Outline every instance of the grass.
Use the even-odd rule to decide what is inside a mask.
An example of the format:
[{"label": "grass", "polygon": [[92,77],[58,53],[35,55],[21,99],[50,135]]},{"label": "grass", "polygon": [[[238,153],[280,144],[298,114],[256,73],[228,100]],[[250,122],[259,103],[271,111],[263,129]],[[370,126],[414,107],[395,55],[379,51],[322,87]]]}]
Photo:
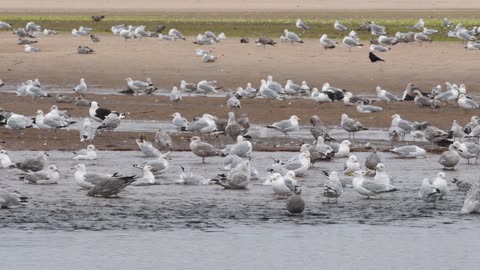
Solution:
[{"label": "grass", "polygon": [[[291,14],[285,14],[281,12],[268,14],[251,12],[251,13],[227,13],[198,13],[179,13],[160,15],[128,15],[124,16],[116,14],[108,15],[106,20],[93,24],[89,15],[34,15],[30,16],[16,15],[8,15],[0,17],[0,20],[7,21],[15,27],[24,27],[27,22],[34,21],[46,28],[64,32],[68,32],[80,26],[93,27],[97,33],[102,32],[109,32],[112,25],[121,24],[130,25],[145,25],[148,30],[154,30],[157,25],[162,24],[166,25],[167,29],[172,28],[178,29],[183,33],[190,36],[210,30],[216,32],[225,32],[227,37],[249,37],[268,36],[276,39],[287,29],[298,32],[294,24],[297,17],[303,17],[312,29],[304,33],[303,38],[318,38],[325,33],[332,38],[342,38],[346,33],[339,33],[332,28],[336,17],[350,29],[356,29],[359,24],[367,20],[375,20],[377,24],[384,25],[390,35],[394,35],[397,31],[404,32],[413,31],[410,27],[415,24],[423,14],[428,28],[438,29],[441,33],[431,36],[436,41],[453,40],[446,36],[449,29],[442,26],[442,13],[435,14],[435,19],[430,15],[414,12],[403,18],[399,17],[402,13],[397,12],[391,13],[383,12],[368,13],[370,12],[329,14],[324,16],[307,13]],[[470,28],[476,25],[480,25],[480,20],[470,13],[466,13],[460,17],[453,18],[454,23],[461,22],[465,27]],[[363,31],[357,31],[362,39],[367,40],[373,37],[368,33]]]}]

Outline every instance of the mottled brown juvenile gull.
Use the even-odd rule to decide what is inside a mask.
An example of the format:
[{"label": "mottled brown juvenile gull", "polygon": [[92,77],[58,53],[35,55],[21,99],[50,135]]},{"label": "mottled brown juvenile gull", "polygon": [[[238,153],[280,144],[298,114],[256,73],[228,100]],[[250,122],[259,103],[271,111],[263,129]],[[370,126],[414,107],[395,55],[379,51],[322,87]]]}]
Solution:
[{"label": "mottled brown juvenile gull", "polygon": [[224,153],[220,150],[209,144],[201,141],[200,137],[196,136],[195,136],[191,138],[190,146],[190,150],[191,150],[193,154],[202,158],[202,163],[205,163],[205,158],[207,157],[220,156],[224,156]]},{"label": "mottled brown juvenile gull", "polygon": [[341,121],[341,126],[344,130],[348,132],[350,139],[350,135],[352,132],[354,138],[355,131],[356,132],[364,130],[368,130],[368,128],[364,127],[358,120],[351,118],[346,114],[342,114]]},{"label": "mottled brown juvenile gull", "polygon": [[305,202],[302,196],[301,195],[301,189],[295,186],[293,188],[292,193],[289,197],[286,202],[286,207],[287,211],[291,214],[300,214],[304,211],[305,207]]},{"label": "mottled brown juvenile gull", "polygon": [[460,143],[458,142],[454,142],[454,143],[450,145],[448,151],[443,152],[440,157],[438,161],[444,168],[445,169],[450,169],[454,170],[454,167],[458,164],[460,160],[460,156],[458,152]]},{"label": "mottled brown juvenile gull", "polygon": [[24,161],[15,163],[15,167],[25,172],[32,171],[34,172],[42,170],[46,167],[48,163],[47,156],[50,156],[45,152],[41,152],[37,158],[27,159]]},{"label": "mottled brown juvenile gull", "polygon": [[472,212],[477,211],[480,209],[480,181],[479,181],[471,187],[466,196],[463,207],[462,206],[461,213],[464,214],[468,214]]},{"label": "mottled brown juvenile gull", "polygon": [[129,185],[136,181],[135,176],[116,176],[108,179],[99,183],[94,186],[88,191],[87,196],[94,196],[92,197],[98,196],[106,198],[116,196]]},{"label": "mottled brown juvenile gull", "polygon": [[229,116],[226,128],[225,129],[225,133],[234,140],[236,140],[238,136],[247,134],[248,130],[249,129],[246,129],[236,122],[234,112],[229,112],[228,115]]}]

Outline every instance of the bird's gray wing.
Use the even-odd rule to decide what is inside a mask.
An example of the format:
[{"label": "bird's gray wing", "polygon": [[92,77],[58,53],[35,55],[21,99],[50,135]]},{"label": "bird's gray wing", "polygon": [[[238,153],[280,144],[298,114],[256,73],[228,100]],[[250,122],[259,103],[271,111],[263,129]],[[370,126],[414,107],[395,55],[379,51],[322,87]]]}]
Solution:
[{"label": "bird's gray wing", "polygon": [[284,165],[284,168],[288,170],[294,170],[298,169],[302,167],[302,163],[298,160],[294,160],[296,161],[290,162]]},{"label": "bird's gray wing", "polygon": [[198,119],[200,120],[191,123],[187,128],[188,130],[193,131],[198,131],[204,128],[209,126],[208,122],[203,119]]},{"label": "bird's gray wing", "polygon": [[292,125],[291,121],[289,120],[281,120],[283,121],[276,122],[271,126],[273,126],[281,130],[287,129],[291,127]]},{"label": "bird's gray wing", "polygon": [[209,144],[204,142],[199,142],[201,143],[198,143],[195,149],[195,151],[202,153],[205,155],[209,156],[219,154],[220,152],[220,150]]},{"label": "bird's gray wing", "polygon": [[373,181],[368,180],[364,180],[362,187],[366,189],[375,193],[379,193],[389,191],[388,187],[382,184],[377,183]]},{"label": "bird's gray wing", "polygon": [[291,180],[289,179],[284,179],[284,182],[287,187],[293,192],[295,189],[295,188]]},{"label": "bird's gray wing", "polygon": [[399,98],[395,95],[387,91],[386,90],[385,95],[386,97],[393,101],[398,101],[401,99]]},{"label": "bird's gray wing", "polygon": [[111,178],[111,175],[99,173],[91,172],[86,172],[84,176],[84,180],[94,185],[96,185],[105,181],[106,181]]}]

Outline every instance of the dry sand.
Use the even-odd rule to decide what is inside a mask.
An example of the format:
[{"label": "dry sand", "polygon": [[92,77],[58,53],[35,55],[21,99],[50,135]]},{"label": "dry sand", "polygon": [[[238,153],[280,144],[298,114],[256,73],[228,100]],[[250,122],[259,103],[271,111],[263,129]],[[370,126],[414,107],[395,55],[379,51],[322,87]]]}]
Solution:
[{"label": "dry sand", "polygon": [[138,0],[134,1],[126,0],[84,0],[80,1],[38,0],[2,0],[2,4],[0,8],[0,12],[25,12],[29,11],[38,12],[72,12],[70,13],[93,11],[97,12],[108,11],[131,12],[147,12],[172,10],[183,11],[206,11],[217,10],[221,11],[240,10],[266,10],[270,11],[281,10],[365,10],[379,9],[381,10],[400,9],[427,9],[431,10],[444,9],[467,9],[480,8],[480,2],[472,0],[462,0],[454,1],[432,0],[421,1],[415,0],[370,0],[366,1],[348,0],[339,1],[335,0],[245,0],[238,1],[226,0],[183,0],[179,1],[167,0],[158,1],[146,0]]},{"label": "dry sand", "polygon": [[[197,82],[204,79],[217,80],[222,87],[229,88],[244,87],[248,81],[258,86],[260,80],[270,74],[278,81],[284,82],[289,78],[299,83],[304,79],[310,86],[321,87],[325,82],[354,92],[373,93],[376,84],[398,93],[402,92],[409,81],[414,82],[417,86],[427,89],[447,81],[465,83],[471,90],[480,89],[480,82],[476,74],[471,72],[479,67],[478,61],[479,51],[466,51],[462,42],[445,42],[426,44],[399,44],[386,54],[377,54],[387,62],[371,64],[368,59],[368,46],[360,49],[353,49],[351,53],[343,45],[333,50],[323,50],[318,40],[307,40],[301,45],[280,44],[265,49],[254,44],[240,44],[238,38],[232,38],[211,46],[199,46],[192,44],[193,38],[189,37],[186,41],[167,42],[154,39],[134,40],[125,41],[120,37],[104,34],[100,43],[93,46],[97,52],[92,55],[80,55],[75,52],[78,45],[92,45],[89,37],[75,37],[66,33],[53,37],[40,37],[37,47],[41,48],[43,52],[36,54],[25,54],[21,46],[15,44],[16,37],[10,33],[0,33],[0,55],[2,62],[0,73],[6,84],[15,85],[27,79],[39,77],[43,83],[69,88],[78,82],[79,78],[84,77],[92,88],[117,89],[124,87],[126,77],[143,79],[150,76],[157,86],[169,89],[184,79],[188,81]],[[199,57],[195,56],[195,48],[210,49],[219,58],[217,62],[209,64],[203,63]]]}]

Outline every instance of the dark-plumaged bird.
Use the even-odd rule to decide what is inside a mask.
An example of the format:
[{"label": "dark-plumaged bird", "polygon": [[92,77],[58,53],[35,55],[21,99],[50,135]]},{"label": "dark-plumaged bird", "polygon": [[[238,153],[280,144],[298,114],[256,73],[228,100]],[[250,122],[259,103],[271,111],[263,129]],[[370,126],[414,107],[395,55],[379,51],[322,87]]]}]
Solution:
[{"label": "dark-plumaged bird", "polygon": [[275,42],[271,39],[267,37],[261,37],[255,41],[255,43],[261,45],[265,48],[266,44],[267,45],[275,46],[276,42]]},{"label": "dark-plumaged bird", "polygon": [[93,34],[90,34],[91,41],[95,43],[99,42],[100,40],[100,39],[97,35]]},{"label": "dark-plumaged bird", "polygon": [[241,38],[240,43],[249,43],[249,38],[247,37],[243,37],[245,38]]},{"label": "dark-plumaged bird", "polygon": [[375,62],[380,61],[385,62],[385,61],[377,56],[371,52],[369,54],[369,58],[372,63]]},{"label": "dark-plumaged bird", "polygon": [[94,22],[99,22],[106,17],[103,15],[95,15],[91,17]]},{"label": "dark-plumaged bird", "polygon": [[95,53],[93,52],[95,51],[87,46],[78,46],[77,49],[78,54],[90,54]]}]

